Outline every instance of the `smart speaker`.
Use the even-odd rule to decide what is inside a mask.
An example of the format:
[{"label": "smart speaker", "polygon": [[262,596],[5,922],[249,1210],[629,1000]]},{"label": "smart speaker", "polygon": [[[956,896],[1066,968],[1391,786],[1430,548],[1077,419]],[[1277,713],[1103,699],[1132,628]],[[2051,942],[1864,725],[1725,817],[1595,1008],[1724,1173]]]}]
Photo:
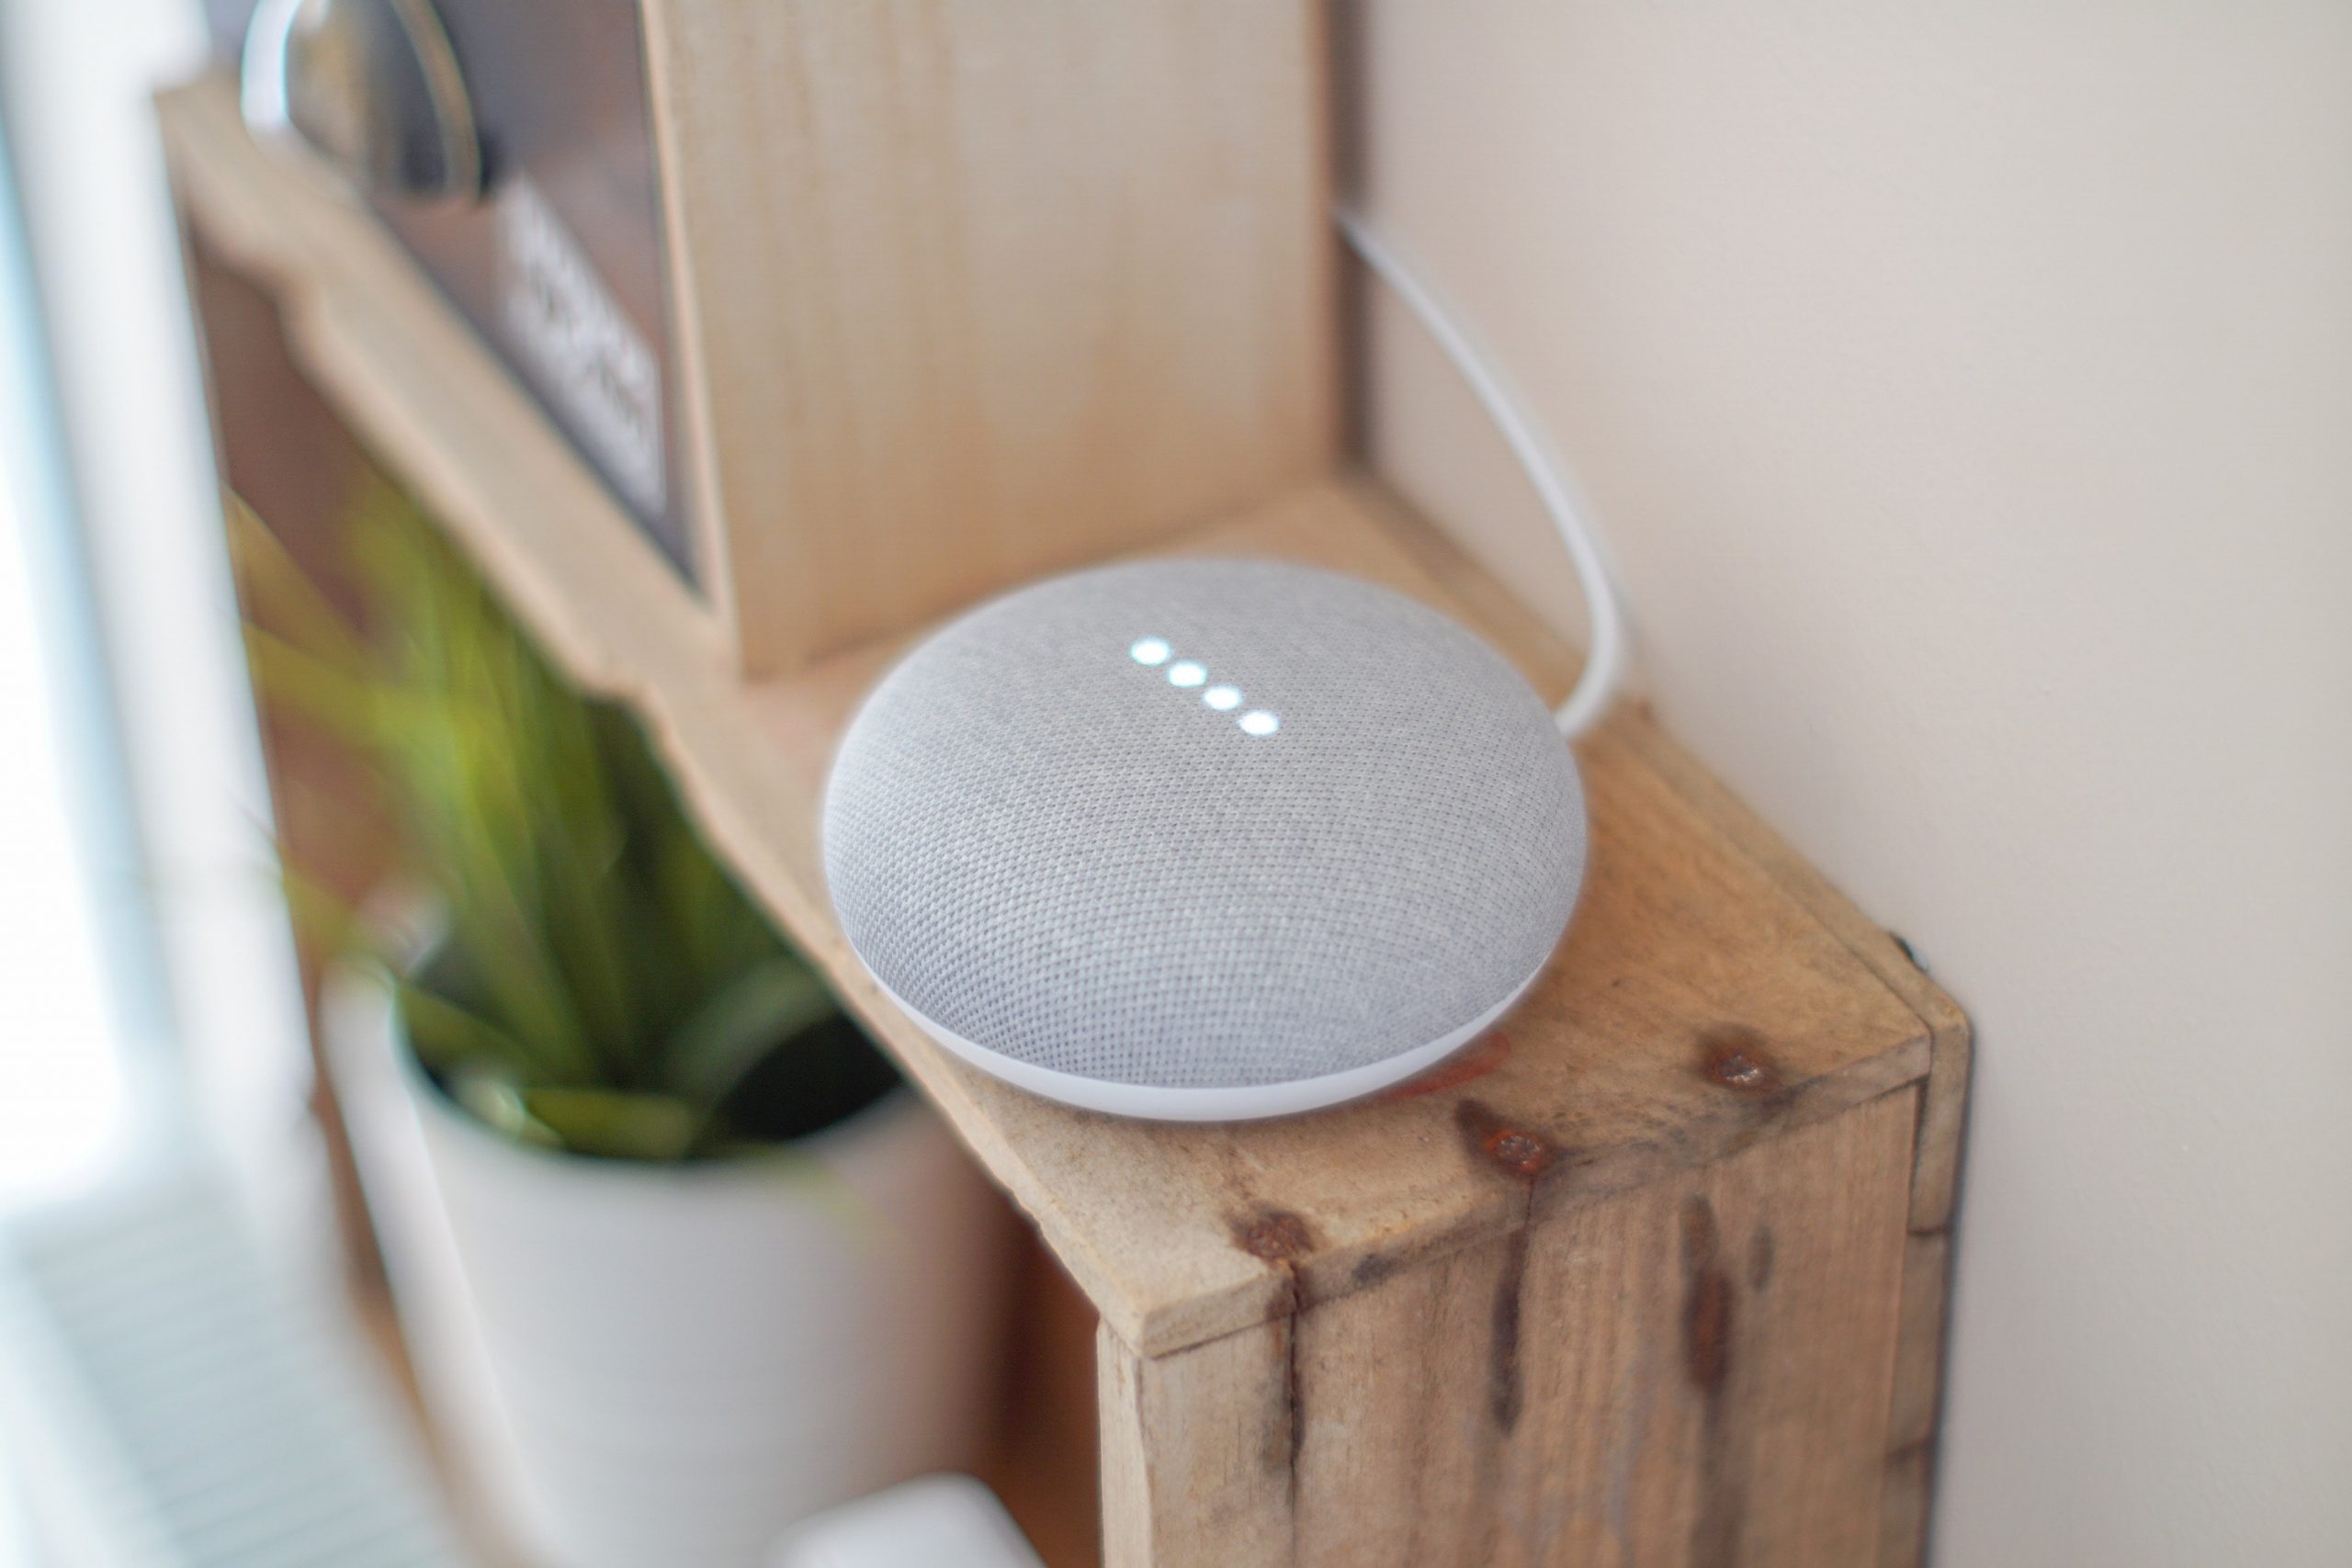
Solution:
[{"label": "smart speaker", "polygon": [[848,942],[885,992],[944,1048],[1019,1088],[1092,1110],[1165,1120],[1248,1119],[1302,1111],[1366,1093],[1425,1069],[1496,1021],[1533,980],[1566,929],[1582,879],[1587,826],[1578,771],[1550,710],[1498,653],[1442,615],[1388,591],[1322,570],[1254,560],[1172,560],[1096,569],[1037,584],[978,608],[922,643],[879,682],[845,734],[825,794],[822,852],[832,900]]}]

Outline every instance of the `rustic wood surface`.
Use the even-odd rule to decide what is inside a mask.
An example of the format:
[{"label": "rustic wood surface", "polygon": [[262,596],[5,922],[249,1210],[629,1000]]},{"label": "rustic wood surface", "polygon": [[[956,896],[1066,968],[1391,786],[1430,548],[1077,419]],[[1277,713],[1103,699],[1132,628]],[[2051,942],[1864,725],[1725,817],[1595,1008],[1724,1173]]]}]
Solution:
[{"label": "rustic wood surface", "polygon": [[1970,1023],[1951,998],[1934,985],[1901,940],[1871,923],[1750,810],[1654,728],[1636,734],[1645,761],[1797,897],[1916,1013],[1929,1034],[1930,1068],[1922,1090],[1916,1138],[1896,1367],[1886,1449],[1885,1498],[1882,1512],[1881,1568],[1914,1568],[1923,1561],[1944,1373],[1953,1212],[1956,1201],[1973,1049]]},{"label": "rustic wood surface", "polygon": [[[1108,1561],[1246,1562],[1363,1539],[1352,1499],[1412,1497],[1431,1561],[1759,1562],[1917,1562],[1932,1457],[1951,1211],[1969,1061],[1966,1021],[1915,964],[1632,706],[1578,745],[1593,810],[1594,856],[1583,904],[1560,954],[1503,1026],[1428,1076],[1368,1102],[1282,1123],[1188,1128],[1118,1122],[1032,1100],[947,1059],[881,999],[839,940],[817,873],[816,804],[834,739],[854,704],[915,628],[828,659],[790,678],[742,682],[724,628],[665,569],[594,479],[368,218],[308,171],[259,153],[217,83],[167,94],[161,104],[180,193],[205,242],[273,289],[296,357],[345,417],[469,547],[561,664],[642,713],[717,845],[949,1117],[1098,1311]],[[1393,585],[1483,630],[1547,694],[1565,691],[1576,660],[1449,545],[1367,483],[1338,477],[1187,531],[1168,548],[1303,559]],[[1673,1383],[1709,1267],[1739,1327],[1711,1429],[1709,1394]],[[1430,1455],[1406,1475],[1389,1439],[1431,1431]],[[1692,1196],[1706,1200],[1717,1252],[1693,1241]],[[1607,1412],[1606,1436],[1584,1436],[1567,1411]],[[1497,1376],[1508,1298],[1516,1372]]]},{"label": "rustic wood surface", "polygon": [[1095,1366],[1099,1318],[1083,1295],[1033,1235],[1024,1248],[1015,1292],[1010,1347],[990,1453],[976,1473],[997,1494],[1048,1568],[1100,1568],[1099,1443]]},{"label": "rustic wood surface", "polygon": [[[1295,1314],[1159,1358],[1137,1357],[1109,1334],[1101,1342],[1108,1568],[1179,1565],[1419,1568],[1424,1564],[1863,1567],[1877,1554],[1884,1417],[1894,1377],[1910,1155],[1919,1090],[1907,1088],[1704,1168],[1567,1205],[1511,1231],[1328,1302],[1302,1287]],[[1465,1114],[1454,1158],[1532,1213],[1547,1210],[1543,1189],[1572,1173],[1566,1150],[1532,1138],[1522,1148]],[[1303,1226],[1261,1236],[1271,1263],[1284,1270],[1313,1240]]]},{"label": "rustic wood surface", "polygon": [[[1203,1341],[1287,1310],[1282,1284],[1233,1239],[1238,1225],[1268,1206],[1310,1216],[1317,1242],[1296,1268],[1317,1295],[1342,1294],[1355,1279],[1492,1237],[1517,1222],[1506,1197],[1453,1160],[1454,1104],[1471,1092],[1575,1152],[1544,1201],[1563,1203],[1721,1157],[1767,1131],[1828,1116],[1927,1076],[1932,1032],[1839,935],[1645,760],[1665,745],[1638,710],[1626,709],[1581,746],[1596,847],[1583,905],[1557,959],[1497,1033],[1425,1079],[1373,1101],[1286,1122],[1196,1127],[1124,1122],[1032,1100],[949,1060],[884,1001],[844,949],[823,897],[815,844],[817,801],[835,735],[895,649],[878,644],[824,661],[802,676],[745,687],[730,672],[721,638],[584,468],[364,213],[249,142],[218,85],[166,95],[163,110],[192,216],[220,248],[278,284],[296,351],[324,390],[475,554],[560,660],[582,681],[638,705],[725,854],[944,1109],[1125,1342],[1148,1355]],[[1366,485],[1324,482],[1184,536],[1183,549],[1282,557],[1337,567],[1415,594],[1478,626],[1547,693],[1565,689],[1574,658],[1427,531]],[[1475,1072],[1476,1090],[1431,1087]]]},{"label": "rustic wood surface", "polygon": [[981,592],[1224,513],[1326,472],[1334,459],[1337,406],[1321,0],[646,0],[647,56],[703,555],[752,670],[772,673],[941,613]]}]

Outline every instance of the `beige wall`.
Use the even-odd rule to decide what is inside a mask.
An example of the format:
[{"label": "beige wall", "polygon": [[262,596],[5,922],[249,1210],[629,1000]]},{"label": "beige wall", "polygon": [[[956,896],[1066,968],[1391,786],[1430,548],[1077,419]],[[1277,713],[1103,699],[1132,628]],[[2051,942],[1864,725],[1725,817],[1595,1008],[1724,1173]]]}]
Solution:
[{"label": "beige wall", "polygon": [[[1878,918],[1907,935],[1980,1023],[1939,1544],[1944,1567],[2352,1563],[2352,6],[2273,4],[1839,4],[1366,0],[1357,8],[1359,148],[1370,208],[1497,345],[1599,504],[1634,610],[1645,683],[1665,720]],[[1379,312],[1371,429],[1379,464],[1546,610],[1573,625],[1573,581],[1497,444],[1412,329]]]}]

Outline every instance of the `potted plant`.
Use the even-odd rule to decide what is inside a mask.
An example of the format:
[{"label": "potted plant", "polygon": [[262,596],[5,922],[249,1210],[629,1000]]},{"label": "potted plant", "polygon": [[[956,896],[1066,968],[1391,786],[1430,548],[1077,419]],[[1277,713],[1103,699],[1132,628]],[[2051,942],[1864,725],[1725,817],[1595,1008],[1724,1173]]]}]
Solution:
[{"label": "potted plant", "polygon": [[566,1568],[749,1568],[783,1527],[808,1511],[927,1470],[967,1464],[988,1393],[1004,1234],[1001,1209],[939,1122],[708,853],[630,718],[582,696],[550,668],[456,553],[393,491],[376,489],[355,510],[347,534],[363,614],[349,618],[242,509],[233,528],[249,604],[248,653],[265,700],[334,733],[364,760],[398,836],[408,891],[355,912],[288,868],[297,916],[346,954],[322,1005],[323,1039],[422,1391],[440,1437],[492,1525],[532,1559]]}]

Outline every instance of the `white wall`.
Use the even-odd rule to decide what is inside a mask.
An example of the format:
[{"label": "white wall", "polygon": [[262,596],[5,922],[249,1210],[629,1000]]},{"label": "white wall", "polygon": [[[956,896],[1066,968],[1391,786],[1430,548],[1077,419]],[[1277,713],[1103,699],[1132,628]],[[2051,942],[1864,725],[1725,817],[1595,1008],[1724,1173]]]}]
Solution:
[{"label": "white wall", "polygon": [[[1501,351],[1603,513],[1636,615],[1645,681],[1663,719],[1875,917],[1908,936],[1979,1024],[1938,1549],[1942,1568],[2352,1563],[2352,6],[2270,3],[1656,4],[1656,0],[1362,0],[1358,141],[1369,206]],[[1372,434],[1380,465],[1549,613],[1573,626],[1573,581],[1495,441],[1409,325],[1379,314]]]}]

